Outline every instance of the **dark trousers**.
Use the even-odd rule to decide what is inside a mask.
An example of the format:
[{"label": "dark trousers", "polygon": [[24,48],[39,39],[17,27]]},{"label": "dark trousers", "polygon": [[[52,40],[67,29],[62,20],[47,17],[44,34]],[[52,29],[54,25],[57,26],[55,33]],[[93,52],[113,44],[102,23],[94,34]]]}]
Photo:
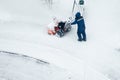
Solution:
[{"label": "dark trousers", "polygon": [[78,31],[77,33],[79,40],[85,40],[86,42],[86,34],[85,30],[81,31]]}]

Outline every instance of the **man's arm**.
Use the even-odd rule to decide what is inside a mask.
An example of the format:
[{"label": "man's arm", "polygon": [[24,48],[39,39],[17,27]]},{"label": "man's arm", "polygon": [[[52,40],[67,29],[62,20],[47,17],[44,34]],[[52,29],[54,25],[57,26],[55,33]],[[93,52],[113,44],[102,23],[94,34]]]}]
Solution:
[{"label": "man's arm", "polygon": [[75,21],[70,24],[73,25],[77,23],[77,20],[75,20]]}]

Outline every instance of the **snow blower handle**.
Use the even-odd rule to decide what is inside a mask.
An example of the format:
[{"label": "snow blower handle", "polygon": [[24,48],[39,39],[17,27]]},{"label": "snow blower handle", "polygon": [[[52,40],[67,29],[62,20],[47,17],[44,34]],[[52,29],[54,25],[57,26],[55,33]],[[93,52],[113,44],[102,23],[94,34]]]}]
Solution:
[{"label": "snow blower handle", "polygon": [[71,23],[74,19],[71,17],[69,17],[67,21],[69,23]]}]

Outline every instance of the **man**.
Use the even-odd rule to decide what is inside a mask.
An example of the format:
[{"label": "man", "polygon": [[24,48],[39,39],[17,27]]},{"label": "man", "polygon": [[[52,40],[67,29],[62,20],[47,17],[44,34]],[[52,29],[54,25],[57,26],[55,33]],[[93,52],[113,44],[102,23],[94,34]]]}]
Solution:
[{"label": "man", "polygon": [[77,29],[78,41],[86,41],[86,37],[85,26],[84,20],[80,13],[81,12],[77,12],[75,16],[75,21],[70,24],[72,25],[77,24],[78,28]]}]

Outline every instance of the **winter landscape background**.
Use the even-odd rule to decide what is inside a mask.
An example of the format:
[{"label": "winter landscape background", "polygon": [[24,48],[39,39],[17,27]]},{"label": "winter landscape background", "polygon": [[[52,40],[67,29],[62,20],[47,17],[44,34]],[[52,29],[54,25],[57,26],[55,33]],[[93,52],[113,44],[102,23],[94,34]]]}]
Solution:
[{"label": "winter landscape background", "polygon": [[[51,21],[54,16],[62,20],[66,20],[77,12],[80,6],[75,6],[75,10],[72,14],[73,0],[53,0],[52,5],[49,5],[46,1],[48,0],[0,0],[0,80],[34,80],[38,79],[43,80],[62,80],[60,79],[66,80],[70,79],[75,80],[81,80],[79,79],[86,80],[120,80],[120,23],[120,11],[119,0],[85,0],[85,10],[83,15],[85,19],[86,27],[87,38],[87,42],[78,42],[76,33],[77,25],[73,26],[71,31],[63,37],[59,38],[55,36],[51,36],[47,34],[47,26]],[[38,59],[46,62],[50,64],[39,62],[41,63],[36,63],[36,59]],[[8,52],[12,52],[18,54],[17,56],[12,54],[12,55]],[[30,57],[25,58],[20,55],[26,55]]]}]

